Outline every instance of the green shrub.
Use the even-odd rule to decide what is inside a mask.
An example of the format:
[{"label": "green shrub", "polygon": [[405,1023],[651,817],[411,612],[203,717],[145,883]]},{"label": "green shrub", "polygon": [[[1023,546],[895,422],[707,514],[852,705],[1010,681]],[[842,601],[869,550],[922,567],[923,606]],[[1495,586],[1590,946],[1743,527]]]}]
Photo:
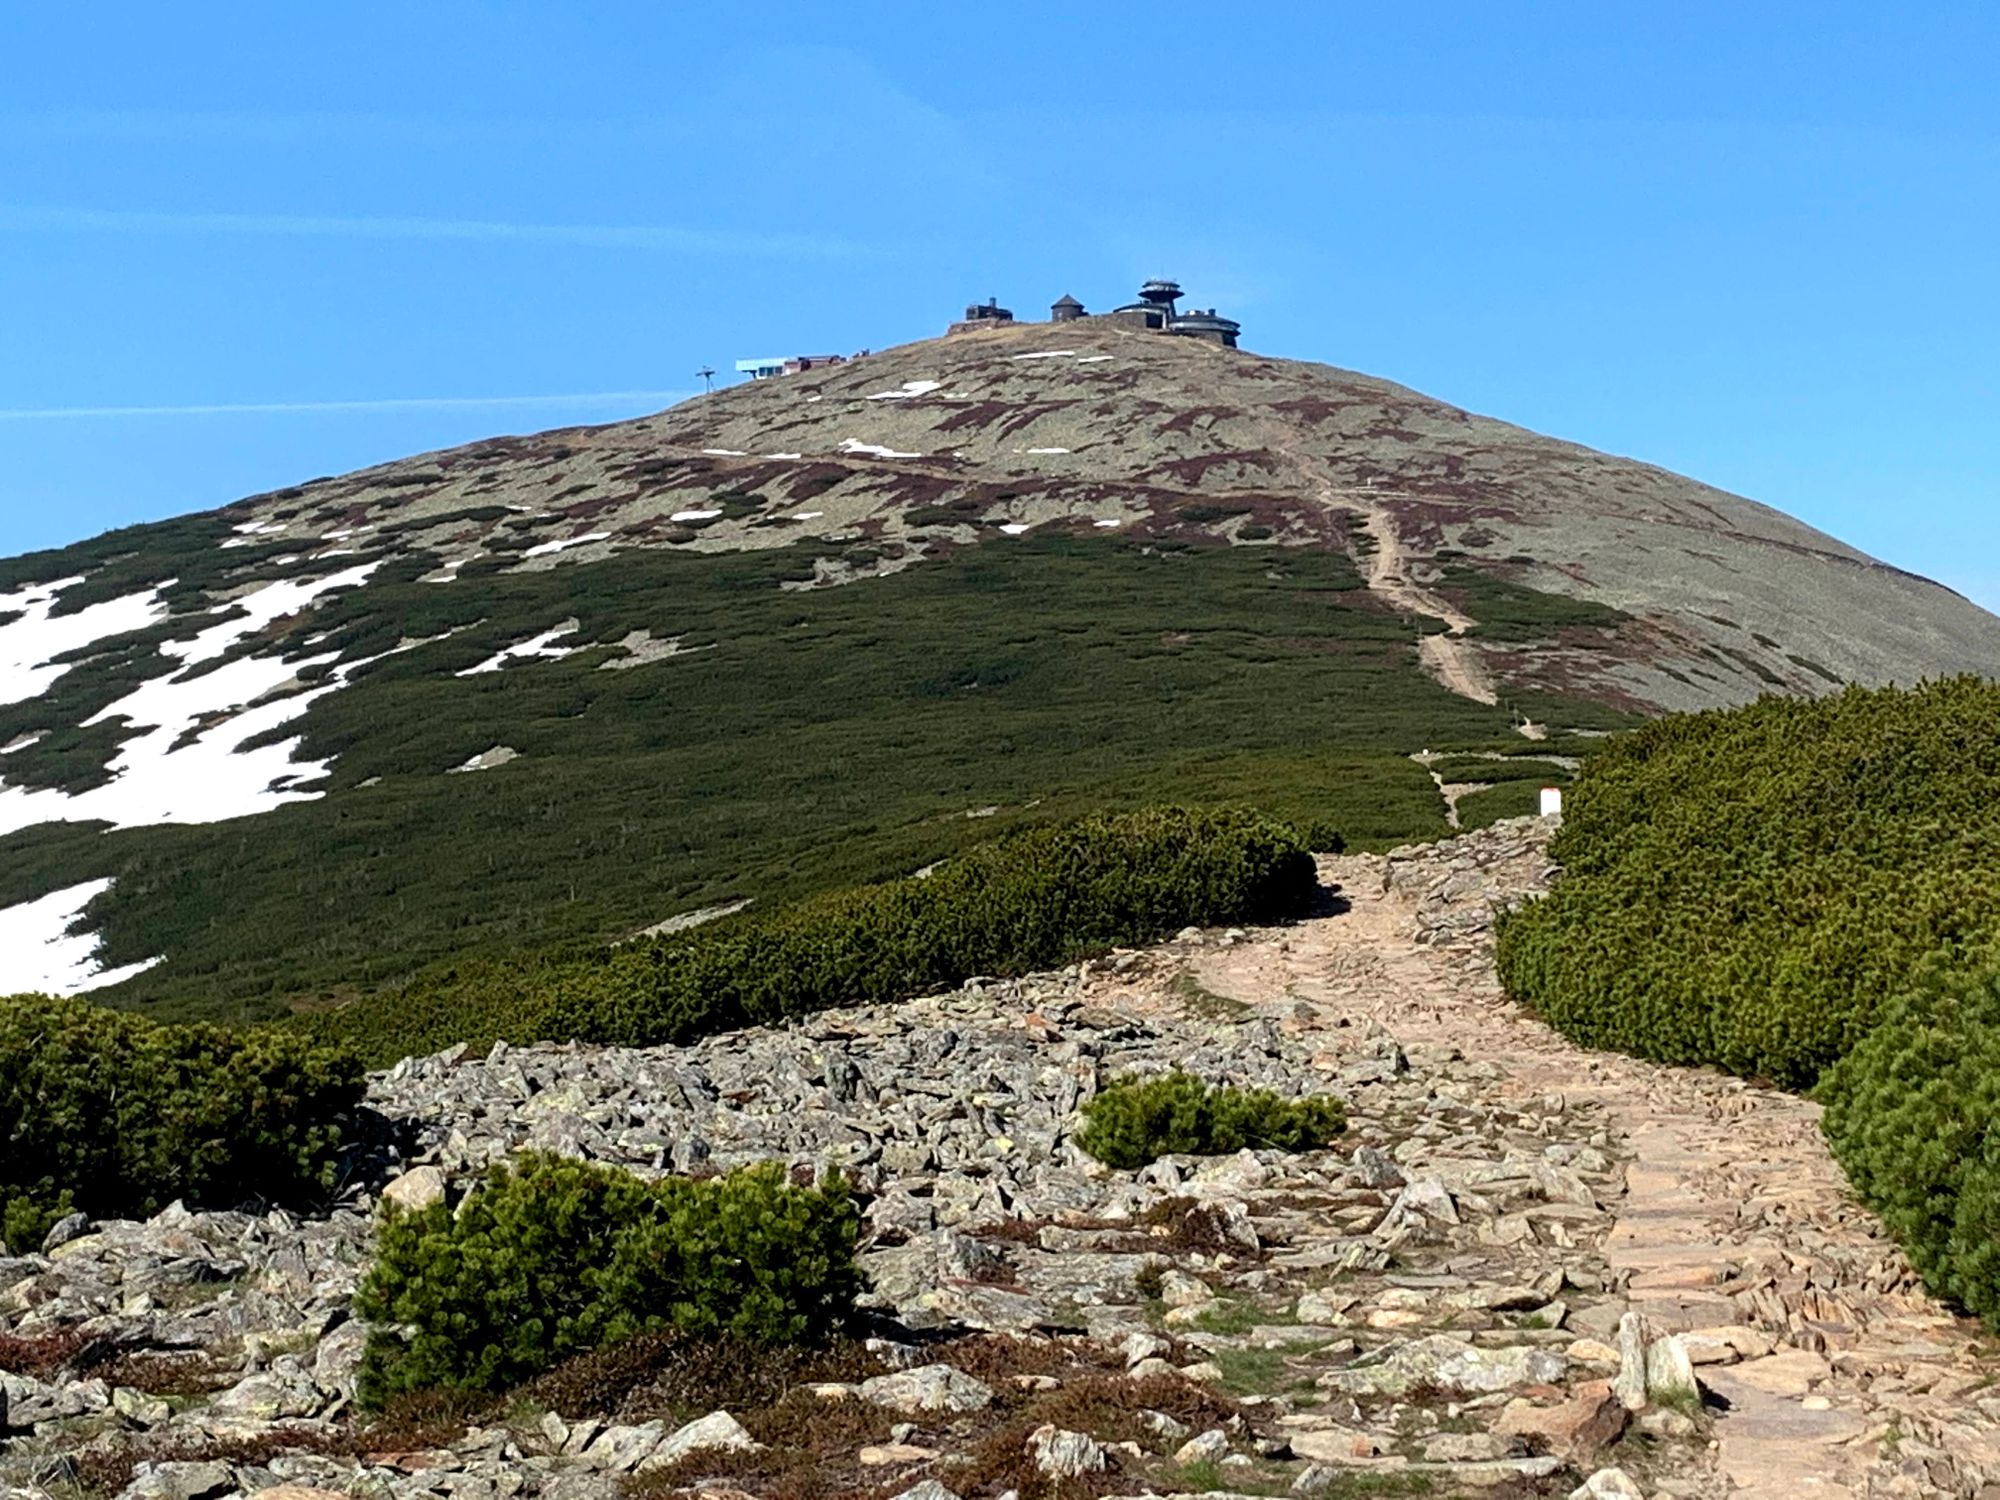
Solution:
[{"label": "green shrub", "polygon": [[1856,1189],[1903,1246],[1931,1289],[2000,1327],[2000,954],[1969,971],[1940,961],[1928,965],[1911,988],[1883,1007],[1874,1030],[1829,1072],[1817,1093],[1826,1106],[1823,1129]]},{"label": "green shrub", "polygon": [[1346,1127],[1342,1102],[1325,1096],[1288,1101],[1267,1090],[1207,1085],[1192,1075],[1177,1071],[1157,1078],[1114,1080],[1084,1105],[1085,1125],[1076,1138],[1078,1146],[1107,1165],[1123,1170],[1135,1170],[1166,1154],[1219,1155],[1250,1148],[1299,1152],[1321,1148]]},{"label": "green shrub", "polygon": [[831,1006],[900,999],[961,982],[974,974],[1017,975],[1118,946],[1154,941],[1185,926],[1278,920],[1307,910],[1317,886],[1314,863],[1299,835],[1286,826],[1246,812],[1159,809],[1027,830],[973,848],[930,874],[821,897],[766,914],[748,914],[651,941],[593,953],[457,965],[390,994],[308,1022],[328,1034],[353,1039],[380,1061],[460,1042],[570,1040],[634,1046],[676,1043],[749,1024],[772,1023]]},{"label": "green shrub", "polygon": [[1565,870],[1553,893],[1502,923],[1498,961],[1508,989],[1576,1040],[1678,1063],[1706,1064],[1804,1089],[1869,1031],[1877,998],[1897,993],[1933,954],[1949,960],[2000,937],[2000,685],[1966,677],[1906,690],[1852,690],[1813,702],[1769,697],[1745,708],[1665,719],[1625,735],[1587,763],[1565,801],[1565,823],[1551,850]]},{"label": "green shrub", "polygon": [[671,1177],[651,1183],[619,1169],[531,1153],[492,1169],[456,1211],[441,1202],[415,1213],[385,1211],[377,1261],[356,1296],[356,1313],[373,1323],[361,1372],[360,1397],[371,1406],[406,1391],[446,1388],[498,1391],[538,1374],[565,1358],[643,1333],[663,1331],[763,1345],[825,1342],[847,1327],[861,1283],[853,1257],[860,1217],[844,1186],[795,1188],[777,1165],[766,1164],[705,1181]]},{"label": "green shrub", "polygon": [[292,1034],[258,1030],[236,1033],[205,1025],[167,1026],[76,999],[20,995],[0,1000],[0,1210],[9,1245],[33,1248],[54,1218],[76,1209],[98,1217],[150,1215],[178,1197],[197,1205],[230,1206],[249,1200],[298,1201],[330,1186],[344,1118],[362,1098],[361,1066],[353,1056]]}]

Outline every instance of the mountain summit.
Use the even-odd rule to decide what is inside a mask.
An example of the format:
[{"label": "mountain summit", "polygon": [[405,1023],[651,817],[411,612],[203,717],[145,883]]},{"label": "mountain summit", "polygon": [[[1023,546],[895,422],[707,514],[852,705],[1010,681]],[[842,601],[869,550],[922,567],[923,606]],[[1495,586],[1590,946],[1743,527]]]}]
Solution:
[{"label": "mountain summit", "polygon": [[[828,583],[897,570],[946,549],[1036,530],[1111,530],[1126,538],[1328,548],[1356,559],[1372,592],[1401,613],[1446,622],[1425,657],[1449,687],[1489,702],[1512,687],[1561,688],[1647,712],[1742,702],[1770,689],[1816,692],[1834,681],[1897,681],[2000,664],[2000,620],[1939,585],[1877,561],[1772,509],[1659,469],[1533,434],[1375,378],[1085,319],[1065,324],[999,323],[785,378],[747,382],[637,421],[480,443],[248,500],[227,510],[241,532],[266,543],[380,555],[359,542],[392,528],[398,549],[439,548],[442,574],[488,559],[549,567],[643,545],[699,552],[780,547],[817,537],[870,555],[825,558],[816,579]],[[1588,602],[1630,618],[1586,650],[1480,626],[1474,601],[1492,580]]]},{"label": "mountain summit", "polygon": [[[1202,329],[1174,338],[1114,316],[1035,324],[981,316],[955,334],[719,390],[637,421],[490,440],[252,497],[216,511],[0,563],[0,920],[25,936],[0,989],[120,983],[115,997],[245,1014],[373,983],[449,953],[625,935],[673,918],[917,868],[996,828],[1080,808],[1148,800],[1255,801],[1377,844],[1517,811],[1535,779],[1557,779],[1576,738],[1658,713],[2000,664],[2000,618],[1770,509],[1661,470],[1533,434],[1363,375],[1249,353]],[[1539,745],[1559,758],[1520,771],[1432,770],[1425,749],[1502,759]],[[1437,791],[1491,783],[1467,802]]]}]

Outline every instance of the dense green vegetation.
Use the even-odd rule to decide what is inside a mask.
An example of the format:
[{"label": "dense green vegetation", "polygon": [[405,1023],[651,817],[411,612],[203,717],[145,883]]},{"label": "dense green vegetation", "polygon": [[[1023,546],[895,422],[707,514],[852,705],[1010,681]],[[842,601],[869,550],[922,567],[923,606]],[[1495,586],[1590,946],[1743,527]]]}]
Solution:
[{"label": "dense green vegetation", "polygon": [[1962,677],[1905,691],[1854,689],[1814,702],[1769,698],[1739,710],[1665,719],[1622,738],[1588,764],[1570,794],[1553,853],[1566,870],[1554,893],[1502,923],[1499,961],[1508,989],[1577,1040],[1680,1063],[1709,1063],[1794,1088],[1821,1087],[1831,1145],[1935,1290],[2000,1323],[2000,1038],[2000,683]]},{"label": "dense green vegetation", "polygon": [[1485,827],[1501,819],[1536,815],[1539,811],[1539,791],[1545,780],[1538,777],[1532,780],[1511,780],[1499,782],[1485,790],[1464,796],[1458,802],[1459,826],[1463,832]]},{"label": "dense green vegetation", "polygon": [[[119,830],[47,824],[0,840],[0,905],[108,874],[119,882],[89,913],[108,965],[171,956],[106,999],[172,1016],[269,1017],[296,995],[331,1000],[400,979],[433,959],[603,940],[691,909],[754,897],[761,907],[909,872],[1010,827],[1163,802],[1250,805],[1374,848],[1443,832],[1442,806],[1411,749],[1491,746],[1509,737],[1511,713],[1457,699],[1418,669],[1409,622],[1371,599],[1349,560],[1331,552],[1205,547],[1166,552],[1119,539],[1048,534],[1004,539],[841,588],[787,589],[840,546],[817,541],[757,554],[624,553],[605,561],[516,574],[471,568],[449,586],[415,581],[437,559],[425,553],[386,562],[364,590],[334,596],[254,649],[336,649],[352,660],[415,638],[445,637],[378,662],[308,712],[304,755],[336,758],[329,796],[230,825]],[[157,643],[136,637],[4,718],[7,734],[69,729],[8,757],[11,780],[73,784],[99,762],[73,726],[112,698]],[[213,519],[141,539],[190,571],[256,559],[258,548],[217,551]],[[578,654],[462,679],[453,673],[571,618]],[[598,670],[637,629],[680,641],[685,654],[631,670]],[[445,772],[499,743],[522,758],[475,776]],[[131,536],[78,563],[120,558],[119,590],[137,581]],[[1557,726],[1602,727],[1617,717],[1581,703],[1552,714]]]},{"label": "dense green vegetation", "polygon": [[1934,960],[1880,1013],[1875,1028],[1831,1070],[1817,1092],[1826,1105],[1823,1128],[1858,1192],[1879,1214],[1931,1288],[2000,1327],[2000,954],[1967,967]]},{"label": "dense green vegetation", "polygon": [[1505,782],[1528,782],[1538,788],[1543,785],[1563,785],[1571,779],[1571,772],[1553,762],[1524,755],[1492,756],[1454,756],[1440,757],[1426,768],[1447,782],[1499,784]]},{"label": "dense green vegetation", "polygon": [[1479,639],[1500,642],[1522,642],[1546,640],[1559,631],[1571,645],[1586,644],[1592,631],[1610,631],[1633,618],[1613,607],[1571,597],[1543,593],[1509,581],[1488,570],[1458,562],[1454,554],[1446,551],[1436,554],[1445,565],[1439,591],[1478,621],[1471,633]]},{"label": "dense green vegetation", "polygon": [[1589,763],[1566,799],[1565,823],[1552,851],[1567,873],[1555,892],[1503,926],[1501,970],[1512,991],[1577,1039],[1676,1062],[1709,1063],[1803,1089],[1866,1034],[1878,999],[1897,992],[1932,954],[1956,959],[2000,931],[2000,685],[1965,677],[1908,691],[1854,689],[1816,702],[1769,697],[1743,709],[1663,719],[1621,738]]},{"label": "dense green vegetation", "polygon": [[162,1026],[79,1000],[24,996],[0,1001],[0,1235],[15,1249],[35,1249],[52,1221],[74,1210],[97,1216],[146,1216],[180,1197],[197,1206],[232,1207],[247,1200],[308,1201],[330,1186],[344,1119],[361,1100],[361,1068],[351,1055],[271,1031],[229,1033],[210,1026]]},{"label": "dense green vegetation", "polygon": [[452,1044],[567,1039],[626,1045],[666,1044],[755,1023],[772,1023],[828,1006],[903,998],[981,974],[1019,974],[1109,948],[1157,940],[1184,926],[1281,920],[1307,909],[1317,888],[1313,859],[1294,831],[1253,814],[1159,809],[1025,830],[971,849],[926,875],[819,897],[767,914],[750,913],[638,944],[442,966],[405,986],[299,1022],[321,1035],[354,1045],[379,1063]]},{"label": "dense green vegetation", "polygon": [[1115,1080],[1084,1104],[1085,1125],[1076,1137],[1078,1147],[1115,1169],[1135,1170],[1167,1154],[1219,1155],[1250,1148],[1297,1152],[1322,1148],[1346,1127],[1344,1106],[1331,1096],[1287,1100],[1267,1090],[1207,1085],[1192,1075],[1176,1071],[1156,1078]]},{"label": "dense green vegetation", "polygon": [[456,1207],[441,1201],[413,1213],[386,1212],[377,1259],[356,1297],[356,1314],[373,1322],[358,1385],[361,1402],[374,1407],[402,1392],[435,1389],[494,1391],[511,1387],[567,1358],[638,1334],[660,1331],[770,1345],[823,1343],[847,1327],[862,1283],[854,1256],[860,1216],[844,1185],[796,1188],[775,1163],[703,1180],[670,1176],[651,1183],[617,1168],[530,1153],[493,1168]]}]

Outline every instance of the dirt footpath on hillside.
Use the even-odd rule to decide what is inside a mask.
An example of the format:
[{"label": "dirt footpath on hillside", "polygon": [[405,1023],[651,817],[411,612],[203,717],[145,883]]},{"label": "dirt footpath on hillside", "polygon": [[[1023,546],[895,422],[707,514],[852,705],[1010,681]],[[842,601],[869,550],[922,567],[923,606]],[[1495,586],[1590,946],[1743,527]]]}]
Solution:
[{"label": "dirt footpath on hillside", "polygon": [[1816,1104],[1705,1070],[1678,1069],[1576,1047],[1505,1000],[1492,974],[1491,914],[1547,882],[1546,824],[1525,820],[1425,849],[1323,860],[1322,874],[1345,911],[1190,957],[1200,985],[1259,1010],[1295,1014],[1304,1001],[1321,1027],[1382,1027],[1405,1046],[1454,1046],[1471,1060],[1491,1062],[1523,1099],[1557,1095],[1601,1109],[1625,1164],[1625,1191],[1602,1251],[1633,1306],[1665,1330],[1753,1330],[1728,1348],[1721,1332],[1692,1342],[1713,1421],[1713,1462],[1729,1493],[1766,1497],[1960,1494],[2000,1497],[2000,1356],[1973,1322],[1950,1315],[1920,1289],[1902,1256],[1852,1197],[1819,1132]]}]

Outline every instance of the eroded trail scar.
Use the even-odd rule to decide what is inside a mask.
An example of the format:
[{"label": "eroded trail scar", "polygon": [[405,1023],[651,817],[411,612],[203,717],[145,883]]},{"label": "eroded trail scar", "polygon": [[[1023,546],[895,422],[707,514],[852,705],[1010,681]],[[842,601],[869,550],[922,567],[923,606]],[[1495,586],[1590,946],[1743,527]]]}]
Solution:
[{"label": "eroded trail scar", "polygon": [[[1337,888],[1346,910],[1199,960],[1203,987],[1345,1039],[1387,1035],[1409,1053],[1453,1051],[1488,1077],[1487,1090],[1524,1108],[1590,1110],[1602,1120],[1605,1152],[1622,1166],[1622,1189],[1603,1196],[1596,1215],[1558,1224],[1603,1258],[1611,1306],[1642,1312],[1654,1328],[1681,1333],[1707,1393],[1714,1472],[1656,1492],[1778,1496],[1972,1495],[2000,1479],[2000,1401],[1981,1396],[1995,1375],[1972,1322],[1949,1314],[1922,1290],[1901,1253],[1853,1198],[1819,1131],[1816,1104],[1720,1075],[1580,1049],[1506,1000],[1493,975],[1494,914],[1547,885],[1547,821],[1517,820],[1430,847],[1322,861],[1322,876]],[[1576,1306],[1565,1326],[1580,1341],[1600,1337],[1615,1321],[1606,1304]],[[1437,1127],[1449,1131],[1455,1100],[1441,1089],[1435,1100]]]},{"label": "eroded trail scar", "polygon": [[1364,487],[1339,486],[1326,474],[1324,462],[1274,439],[1274,451],[1292,465],[1312,494],[1330,512],[1357,515],[1371,544],[1361,560],[1366,586],[1400,613],[1443,620],[1447,630],[1419,637],[1419,658],[1426,671],[1455,694],[1489,706],[1498,702],[1498,692],[1475,647],[1464,637],[1478,623],[1450,601],[1413,579],[1388,494]]}]

